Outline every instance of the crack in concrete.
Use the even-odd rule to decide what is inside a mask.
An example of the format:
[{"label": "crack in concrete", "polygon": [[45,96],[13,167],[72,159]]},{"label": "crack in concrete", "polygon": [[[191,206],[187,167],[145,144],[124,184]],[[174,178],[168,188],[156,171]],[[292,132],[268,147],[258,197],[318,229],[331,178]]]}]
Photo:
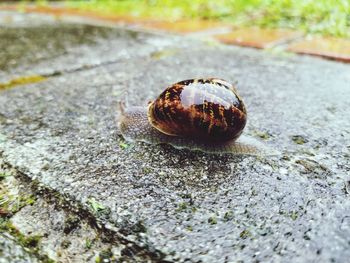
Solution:
[{"label": "crack in concrete", "polygon": [[83,65],[83,66],[67,70],[57,70],[50,73],[44,74],[31,75],[18,77],[8,80],[10,81],[0,83],[0,90],[5,89],[10,89],[19,86],[36,83],[44,81],[48,79],[49,78],[54,77],[61,76],[65,74],[69,74],[86,70],[97,68],[108,65],[115,64],[120,62],[120,60],[113,60],[111,61],[106,61],[101,63],[88,65]]}]

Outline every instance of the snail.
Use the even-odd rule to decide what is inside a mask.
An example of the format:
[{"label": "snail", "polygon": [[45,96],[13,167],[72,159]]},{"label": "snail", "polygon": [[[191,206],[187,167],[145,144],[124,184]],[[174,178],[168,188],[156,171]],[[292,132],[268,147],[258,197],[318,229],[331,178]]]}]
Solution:
[{"label": "snail", "polygon": [[119,120],[119,131],[126,141],[141,141],[153,144],[169,144],[176,148],[181,149],[185,148],[210,153],[225,153],[255,155],[262,153],[263,145],[255,139],[243,136],[237,141],[242,133],[247,121],[247,111],[245,106],[235,87],[223,79],[215,78],[205,78],[201,79],[191,79],[178,82],[166,88],[154,101],[149,103],[147,107],[132,107],[126,108],[120,104],[121,116]]}]

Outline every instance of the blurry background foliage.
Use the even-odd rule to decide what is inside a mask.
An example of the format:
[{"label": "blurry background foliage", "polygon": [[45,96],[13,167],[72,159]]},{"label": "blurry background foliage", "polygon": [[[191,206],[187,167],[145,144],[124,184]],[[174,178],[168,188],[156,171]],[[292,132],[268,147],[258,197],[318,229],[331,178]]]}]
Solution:
[{"label": "blurry background foliage", "polygon": [[[231,23],[236,26],[256,26],[274,28],[288,28],[301,30],[308,33],[319,33],[325,35],[329,35],[350,38],[350,0],[93,0],[87,1],[68,0],[64,3],[70,7],[76,7],[81,9],[118,15],[129,15],[137,17],[173,21],[187,19],[217,20]],[[47,2],[40,0],[41,4]]]}]

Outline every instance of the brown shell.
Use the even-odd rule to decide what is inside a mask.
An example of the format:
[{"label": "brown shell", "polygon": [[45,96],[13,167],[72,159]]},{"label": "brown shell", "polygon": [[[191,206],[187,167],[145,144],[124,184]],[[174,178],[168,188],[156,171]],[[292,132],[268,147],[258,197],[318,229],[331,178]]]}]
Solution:
[{"label": "brown shell", "polygon": [[189,137],[200,140],[223,142],[237,139],[245,126],[247,118],[247,114],[246,109],[242,100],[237,93],[236,89],[231,84],[221,79],[209,78],[207,79],[195,79],[185,80],[174,84],[169,87],[154,101],[149,105],[148,112],[148,118],[153,127],[166,134],[174,136]]}]

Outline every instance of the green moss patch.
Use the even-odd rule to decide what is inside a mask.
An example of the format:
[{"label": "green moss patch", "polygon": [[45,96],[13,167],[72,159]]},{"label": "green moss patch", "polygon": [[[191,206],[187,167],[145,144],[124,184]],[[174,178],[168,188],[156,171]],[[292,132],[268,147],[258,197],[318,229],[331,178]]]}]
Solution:
[{"label": "green moss patch", "polygon": [[2,83],[0,83],[0,90],[3,89],[7,89],[15,87],[15,86],[28,84],[40,82],[46,80],[46,77],[39,75],[34,75],[30,76],[25,76],[13,79],[8,82]]}]

